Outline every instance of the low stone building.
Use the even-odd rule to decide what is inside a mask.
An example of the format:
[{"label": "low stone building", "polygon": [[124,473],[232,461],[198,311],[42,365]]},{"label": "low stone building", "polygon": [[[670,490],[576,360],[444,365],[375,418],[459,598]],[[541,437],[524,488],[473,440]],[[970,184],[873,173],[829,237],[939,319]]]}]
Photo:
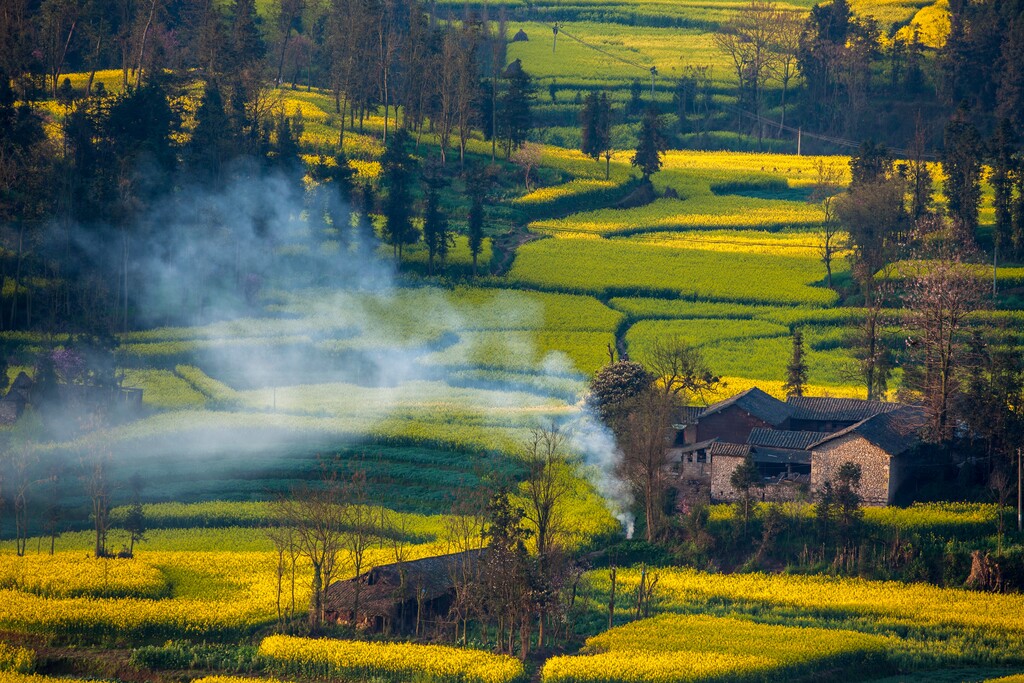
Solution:
[{"label": "low stone building", "polygon": [[834,479],[837,469],[848,461],[861,466],[860,495],[866,505],[884,506],[892,503],[900,486],[911,475],[912,463],[907,456],[920,444],[919,431],[924,425],[923,412],[905,406],[901,409],[876,415],[827,436],[810,446],[811,456],[811,485],[818,490],[826,481]]},{"label": "low stone building", "polygon": [[676,417],[675,434],[666,450],[666,468],[673,489],[683,502],[733,501],[741,497],[729,481],[736,468],[749,456],[762,476],[761,485],[755,488],[755,495],[764,501],[786,501],[809,498],[847,460],[860,464],[863,470],[861,492],[866,504],[885,505],[893,500],[897,488],[907,477],[911,467],[906,456],[918,446],[916,410],[897,403],[823,397],[792,397],[782,402],[755,387],[705,408],[687,407]]}]

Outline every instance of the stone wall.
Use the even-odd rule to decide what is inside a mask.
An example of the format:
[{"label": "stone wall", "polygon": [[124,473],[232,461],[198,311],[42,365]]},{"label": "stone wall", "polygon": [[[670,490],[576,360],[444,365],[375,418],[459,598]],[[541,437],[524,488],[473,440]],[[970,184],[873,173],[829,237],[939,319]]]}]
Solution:
[{"label": "stone wall", "polygon": [[813,491],[819,491],[826,481],[834,480],[837,471],[846,461],[861,465],[862,474],[859,492],[865,505],[886,506],[892,501],[896,486],[900,483],[897,477],[891,477],[890,468],[892,458],[887,452],[869,442],[860,435],[851,433],[828,442],[819,446],[812,451],[811,487]]},{"label": "stone wall", "polygon": [[[711,497],[713,502],[734,502],[742,499],[742,494],[733,488],[730,482],[731,477],[736,468],[743,463],[744,457],[715,455],[713,459],[713,464],[711,476]],[[765,502],[787,502],[806,499],[808,495],[806,483],[788,480],[784,480],[777,483],[769,483],[764,486],[751,488],[751,495],[755,500]]]}]

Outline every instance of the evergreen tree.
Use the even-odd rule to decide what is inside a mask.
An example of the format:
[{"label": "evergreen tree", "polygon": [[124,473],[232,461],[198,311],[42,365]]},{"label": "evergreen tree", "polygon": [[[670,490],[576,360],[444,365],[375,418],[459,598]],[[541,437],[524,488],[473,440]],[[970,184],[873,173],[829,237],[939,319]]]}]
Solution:
[{"label": "evergreen tree", "polygon": [[787,396],[802,396],[807,382],[808,372],[804,356],[803,335],[801,330],[798,328],[793,331],[792,342],[792,355],[787,367],[787,377],[783,388]]},{"label": "evergreen tree", "polygon": [[221,91],[215,82],[207,82],[196,115],[196,125],[189,143],[188,151],[191,170],[201,177],[205,176],[220,179],[225,165],[230,158],[235,148],[231,136],[231,123],[225,108]]},{"label": "evergreen tree", "polygon": [[261,21],[256,11],[255,0],[234,0],[231,10],[231,18],[232,22],[230,40],[230,49],[232,62],[229,66],[233,72],[256,66],[266,53],[266,47],[259,29]]},{"label": "evergreen tree", "polygon": [[1012,213],[1013,193],[1013,177],[1015,162],[1015,142],[1013,129],[1008,119],[1003,118],[990,145],[991,169],[990,183],[994,192],[993,203],[995,222],[993,232],[993,241],[997,259],[1006,257],[1012,246],[1013,234],[1013,217]]},{"label": "evergreen tree", "polygon": [[440,180],[435,178],[427,181],[426,196],[426,204],[423,219],[423,235],[428,251],[428,274],[433,276],[435,257],[439,258],[442,268],[453,239],[449,228],[448,219],[440,207],[439,198]]},{"label": "evergreen tree", "polygon": [[408,153],[409,135],[405,129],[399,129],[389,139],[381,160],[381,180],[387,194],[384,205],[384,239],[392,247],[394,253],[400,262],[404,245],[415,243],[419,237],[419,233],[412,223],[411,204],[411,185],[417,161]]},{"label": "evergreen tree", "polygon": [[[467,182],[467,189],[471,196],[471,204],[468,216],[468,245],[472,258],[473,277],[477,276],[478,257],[482,250],[484,234],[483,233],[484,221],[483,198],[484,192],[483,183],[477,182]],[[475,178],[479,177],[475,174],[471,175]]]},{"label": "evergreen tree", "polygon": [[638,145],[631,160],[631,165],[640,169],[644,180],[648,181],[652,175],[660,170],[661,164],[661,156],[667,147],[667,142],[662,132],[660,118],[655,108],[651,106],[647,110],[641,123],[641,128],[638,138]]},{"label": "evergreen tree", "polygon": [[961,240],[969,242],[975,238],[978,225],[978,217],[981,200],[981,168],[982,150],[980,137],[966,110],[961,107],[946,125],[942,161],[943,170],[947,178],[945,186],[948,211]]},{"label": "evergreen tree", "polygon": [[599,97],[596,92],[592,91],[586,96],[580,117],[581,135],[581,151],[586,155],[594,159],[598,159],[602,150],[600,148],[597,130]]},{"label": "evergreen tree", "polygon": [[505,141],[506,160],[510,157],[513,150],[518,149],[526,140],[532,125],[532,105],[535,95],[535,89],[531,76],[520,67],[512,68],[518,61],[509,66],[506,77],[507,86],[499,104],[499,128]]}]

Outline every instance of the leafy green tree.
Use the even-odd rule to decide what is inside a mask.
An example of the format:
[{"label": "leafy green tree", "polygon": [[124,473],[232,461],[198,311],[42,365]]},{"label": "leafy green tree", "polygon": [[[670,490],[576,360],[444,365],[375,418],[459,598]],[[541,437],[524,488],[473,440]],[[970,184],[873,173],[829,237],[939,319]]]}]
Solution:
[{"label": "leafy green tree", "polygon": [[834,490],[835,501],[836,525],[839,542],[845,546],[848,551],[854,551],[859,537],[860,525],[863,514],[861,507],[862,500],[859,494],[859,489],[862,476],[862,467],[858,464],[848,461],[842,464],[838,469],[835,476],[836,482]]},{"label": "leafy green tree", "polygon": [[390,137],[381,160],[381,172],[382,184],[387,192],[384,207],[384,239],[392,247],[395,255],[401,261],[403,246],[417,242],[420,232],[413,226],[411,208],[412,202],[411,187],[416,166],[416,161],[408,151],[409,135],[405,129],[399,129]]},{"label": "leafy green tree", "polygon": [[648,391],[651,387],[655,378],[639,363],[621,360],[606,365],[597,372],[590,383],[587,403],[606,424],[612,424],[620,417],[630,401]]},{"label": "leafy green tree", "polygon": [[648,108],[641,123],[641,127],[638,138],[638,145],[631,160],[631,165],[640,169],[646,182],[650,177],[661,169],[661,157],[667,146],[667,141],[662,131],[660,118],[656,109],[652,106]]},{"label": "leafy green tree", "polygon": [[801,329],[797,328],[793,330],[792,341],[792,355],[787,367],[787,376],[783,388],[788,396],[802,396],[808,379],[808,371],[805,358],[803,334]]},{"label": "leafy green tree", "polygon": [[591,92],[585,100],[581,116],[581,151],[588,156],[596,160],[600,159],[602,154],[606,154],[606,178],[610,177],[610,157],[611,139],[611,105],[606,93]]}]

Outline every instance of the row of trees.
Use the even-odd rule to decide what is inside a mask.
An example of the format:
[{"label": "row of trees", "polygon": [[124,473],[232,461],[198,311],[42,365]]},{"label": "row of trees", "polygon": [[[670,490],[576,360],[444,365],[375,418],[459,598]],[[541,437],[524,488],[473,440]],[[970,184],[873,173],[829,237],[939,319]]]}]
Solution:
[{"label": "row of trees", "polygon": [[950,2],[950,33],[940,48],[933,47],[936,37],[923,38],[918,28],[887,31],[871,16],[856,16],[847,0],[832,0],[814,5],[808,17],[767,0],[753,0],[717,28],[715,44],[730,60],[737,88],[739,108],[749,115],[749,129],[764,132],[767,84],[773,82],[779,87],[779,134],[786,123],[791,83],[800,83],[797,112],[799,124],[829,136],[860,136],[894,113],[891,123],[899,129],[899,118],[927,111],[927,126],[941,125],[962,102],[982,129],[991,134],[1005,118],[1019,134],[1024,132],[1020,103],[1024,87],[1024,72],[1017,66],[1024,51],[1024,11],[1019,2]]}]

